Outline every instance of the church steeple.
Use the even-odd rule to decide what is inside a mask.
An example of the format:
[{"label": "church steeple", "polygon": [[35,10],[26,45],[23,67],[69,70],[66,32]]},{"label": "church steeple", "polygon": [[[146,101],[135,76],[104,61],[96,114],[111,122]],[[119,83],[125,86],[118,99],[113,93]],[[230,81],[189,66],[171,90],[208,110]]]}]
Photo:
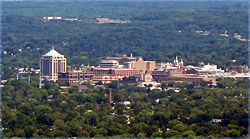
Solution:
[{"label": "church steeple", "polygon": [[176,58],[174,61],[174,66],[178,67],[179,63],[177,55]]}]

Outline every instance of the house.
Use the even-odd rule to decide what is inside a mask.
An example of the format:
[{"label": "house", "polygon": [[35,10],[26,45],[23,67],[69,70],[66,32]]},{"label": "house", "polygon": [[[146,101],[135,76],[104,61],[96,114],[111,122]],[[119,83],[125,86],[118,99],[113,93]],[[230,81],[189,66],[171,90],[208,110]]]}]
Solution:
[{"label": "house", "polygon": [[222,121],[222,119],[212,119],[211,122],[214,123],[221,123]]},{"label": "house", "polygon": [[78,88],[79,92],[84,92],[89,88],[85,85],[77,84],[70,84],[71,88],[72,87],[74,86]]},{"label": "house", "polygon": [[205,31],[201,34],[204,35],[210,35],[212,33],[209,31]]}]

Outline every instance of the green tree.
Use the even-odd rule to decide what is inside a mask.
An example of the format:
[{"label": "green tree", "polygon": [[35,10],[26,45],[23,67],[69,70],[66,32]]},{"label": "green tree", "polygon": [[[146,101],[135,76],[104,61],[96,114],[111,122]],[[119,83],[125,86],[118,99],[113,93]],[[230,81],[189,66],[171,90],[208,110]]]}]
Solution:
[{"label": "green tree", "polygon": [[28,137],[32,137],[32,136],[35,131],[35,127],[31,126],[28,126],[24,128],[25,136]]},{"label": "green tree", "polygon": [[231,137],[240,137],[240,132],[235,129],[233,129],[229,131],[230,138]]}]

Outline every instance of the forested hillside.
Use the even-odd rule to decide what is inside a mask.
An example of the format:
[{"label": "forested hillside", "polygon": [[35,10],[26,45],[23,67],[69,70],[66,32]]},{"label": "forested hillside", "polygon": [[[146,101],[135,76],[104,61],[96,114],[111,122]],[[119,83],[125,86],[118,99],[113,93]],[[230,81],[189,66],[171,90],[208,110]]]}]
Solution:
[{"label": "forested hillside", "polygon": [[[217,64],[223,68],[229,65],[240,65],[247,64],[247,43],[233,38],[234,33],[242,34],[242,38],[248,38],[248,2],[161,2],[62,2],[58,3],[54,2],[4,2],[2,5],[2,40],[3,76],[10,75],[15,67],[33,67],[38,68],[39,58],[44,54],[51,49],[52,45],[60,52],[66,56],[70,65],[91,64],[96,64],[98,60],[105,56],[111,56],[117,53],[122,54],[128,54],[132,53],[136,56],[143,56],[146,60],[167,61],[172,60],[176,55],[184,59],[185,64],[192,64],[196,65],[202,61]],[[91,18],[104,17],[112,19],[130,20],[132,23],[124,24],[100,24],[80,22],[73,23],[61,22],[42,22],[43,16],[59,16],[67,18],[74,17],[85,20]],[[196,30],[211,31],[211,35],[202,35],[195,32]],[[229,37],[219,36],[226,30],[228,31]],[[237,60],[235,64],[232,59]]]}]

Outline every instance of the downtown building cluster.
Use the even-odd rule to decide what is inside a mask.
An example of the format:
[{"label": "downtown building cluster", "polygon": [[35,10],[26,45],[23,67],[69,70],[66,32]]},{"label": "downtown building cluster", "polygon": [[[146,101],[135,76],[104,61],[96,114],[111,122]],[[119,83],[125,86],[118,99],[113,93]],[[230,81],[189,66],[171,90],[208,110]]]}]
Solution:
[{"label": "downtown building cluster", "polygon": [[[228,76],[229,77],[240,78],[249,77],[249,71],[247,66],[241,66],[229,67],[230,72],[226,72],[223,70],[218,68],[217,65],[211,64],[204,65],[198,66],[190,66],[192,65],[184,66],[183,59],[179,60],[177,56],[173,62],[161,63],[156,63],[156,61],[146,61],[141,57],[135,57],[131,54],[130,56],[124,55],[117,55],[114,57],[106,57],[105,59],[101,60],[98,66],[84,66],[76,67],[70,70],[67,69],[67,63],[66,58],[62,55],[53,49],[41,57],[40,62],[40,72],[42,79],[45,79],[56,82],[79,83],[83,82],[88,81],[95,83],[100,82],[105,83],[109,83],[117,80],[121,80],[125,77],[129,77],[132,76],[136,77],[136,81],[143,82],[146,84],[150,84],[156,81],[168,81],[172,80],[185,82],[184,81],[190,82],[201,81],[201,80],[215,82],[218,77]],[[240,74],[240,76],[235,76],[236,74]]]}]

